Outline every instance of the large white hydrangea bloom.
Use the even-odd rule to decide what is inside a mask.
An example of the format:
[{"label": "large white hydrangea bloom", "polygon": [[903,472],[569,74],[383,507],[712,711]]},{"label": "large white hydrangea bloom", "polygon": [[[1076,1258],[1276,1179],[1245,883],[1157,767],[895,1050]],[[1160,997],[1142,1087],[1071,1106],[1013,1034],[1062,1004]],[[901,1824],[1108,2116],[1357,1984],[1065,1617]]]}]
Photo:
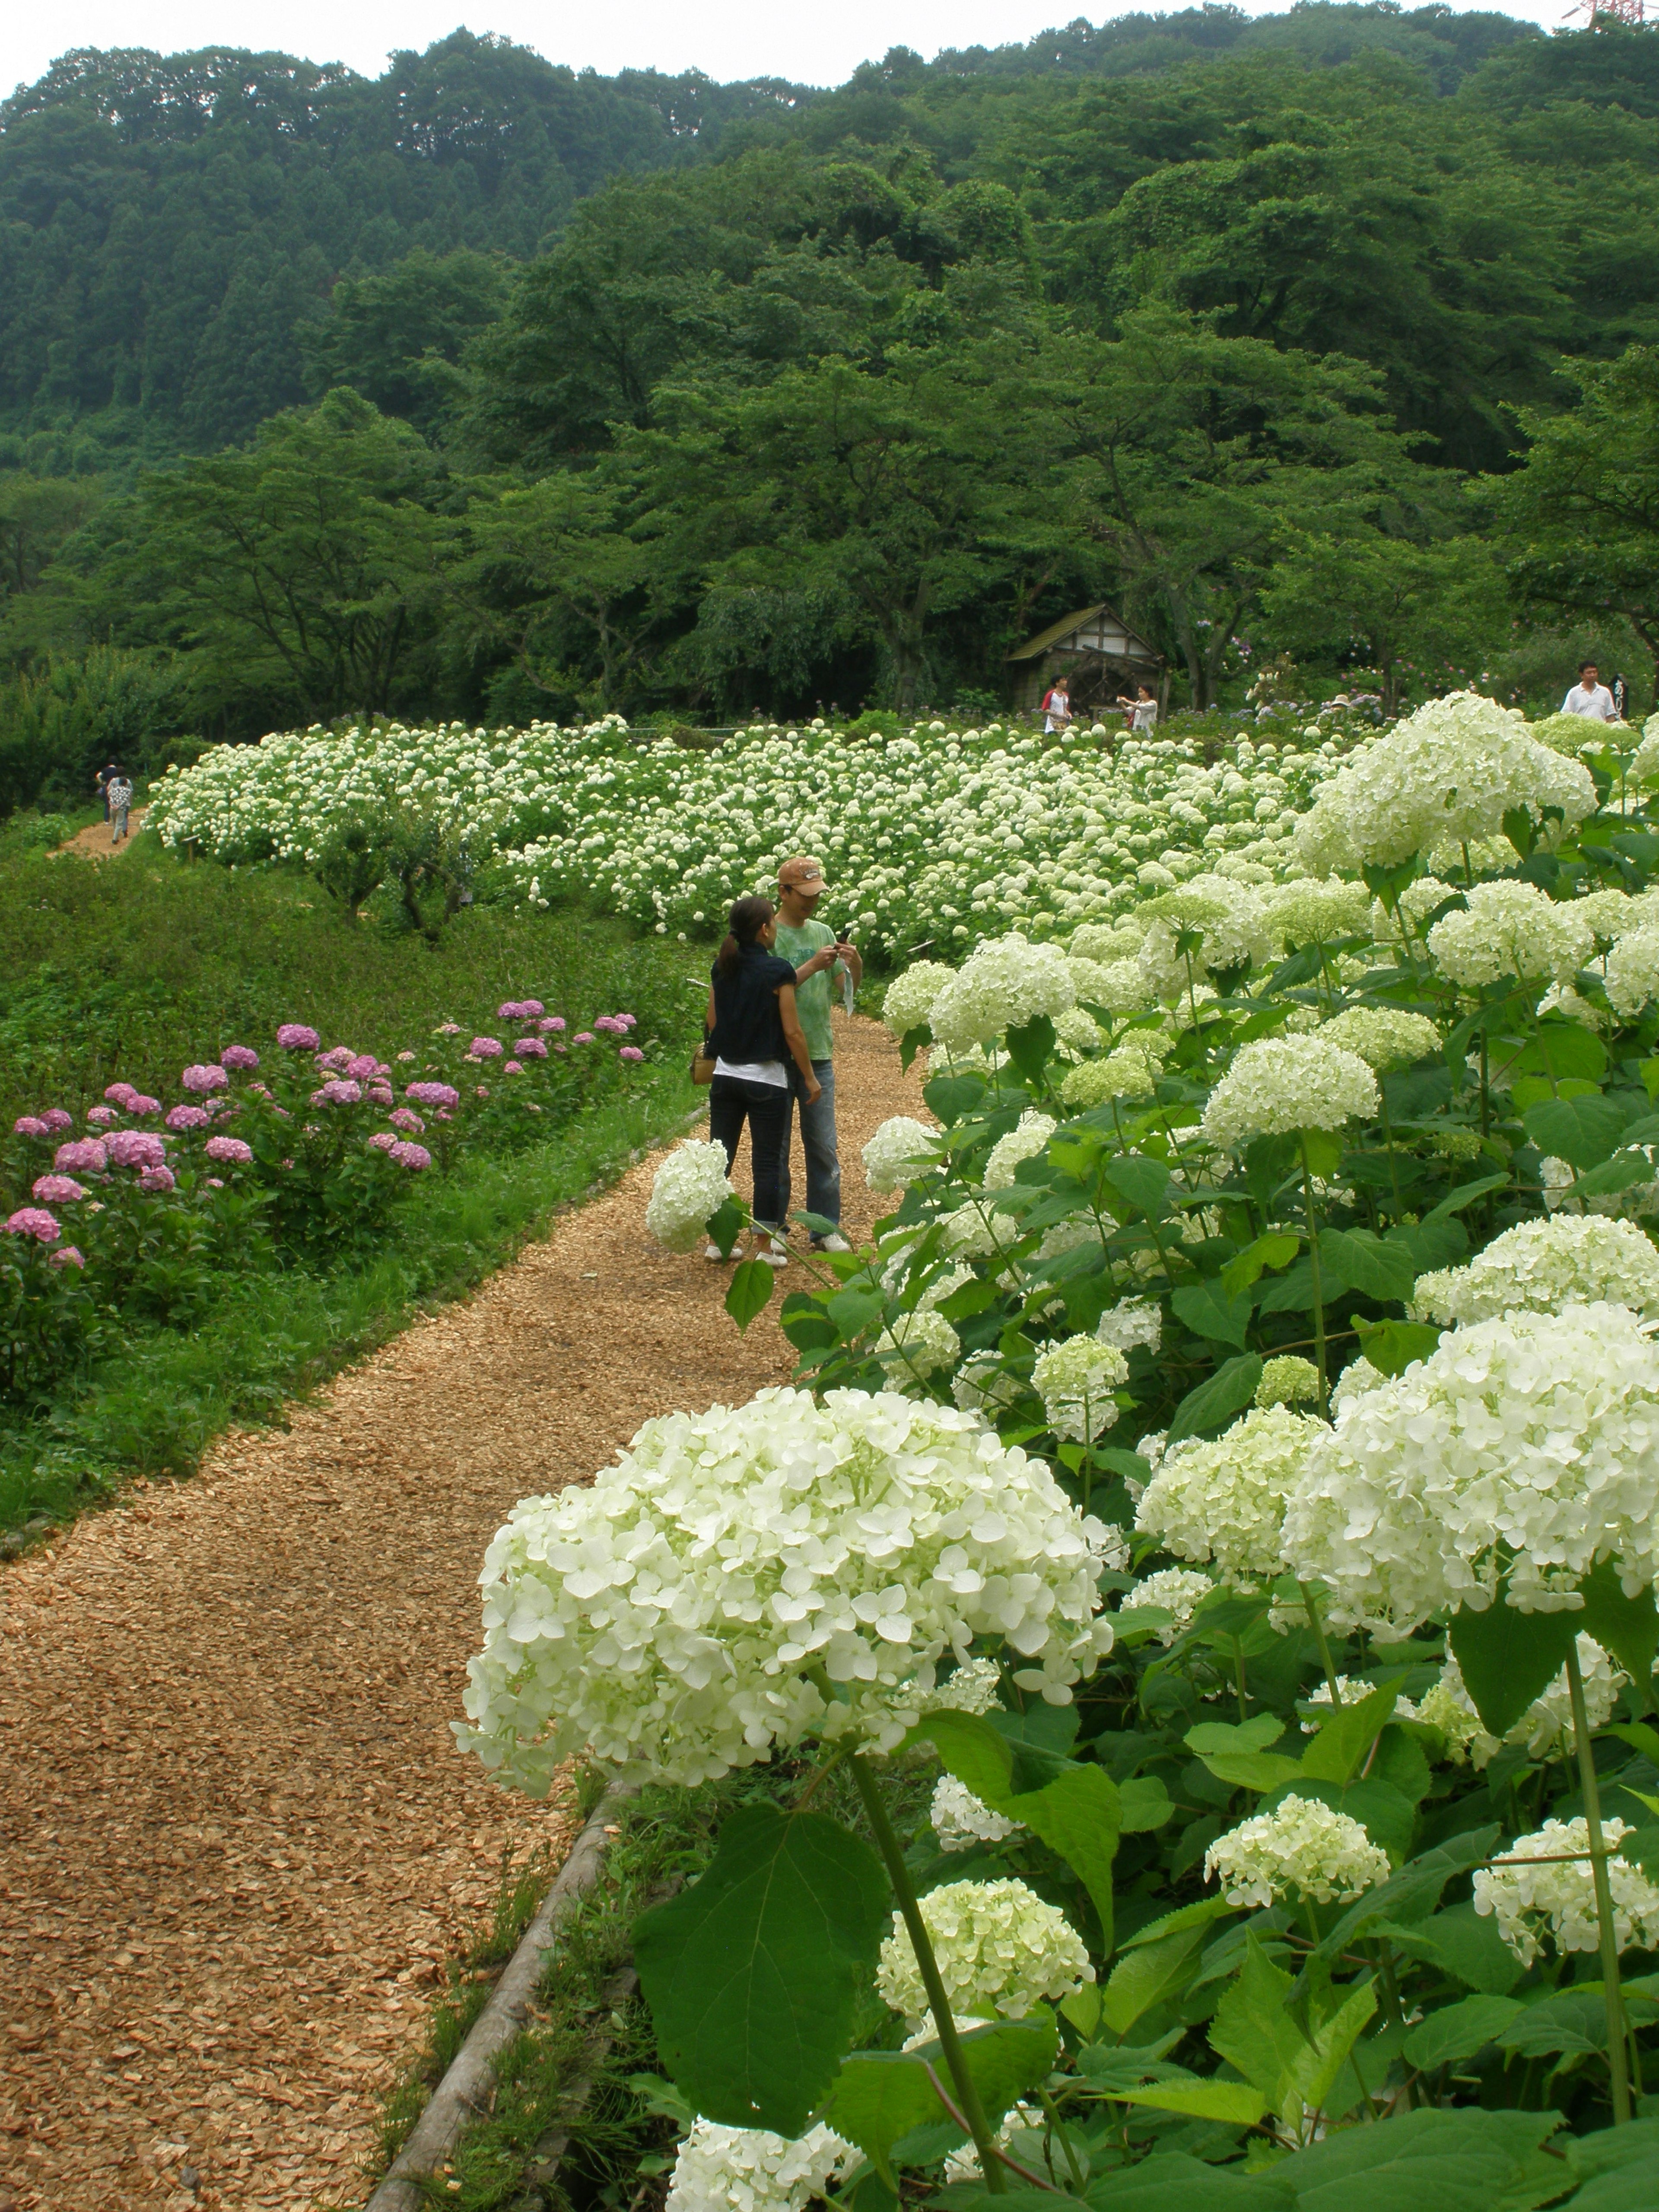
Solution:
[{"label": "large white hydrangea bloom", "polygon": [[1359,1055],[1316,1034],[1259,1039],[1243,1045],[1207,1100],[1200,1124],[1204,1137],[1228,1150],[1238,1149],[1254,1137],[1314,1129],[1337,1130],[1354,1118],[1368,1119],[1378,1111],[1379,1095],[1373,1071]]},{"label": "large white hydrangea bloom", "polygon": [[882,1122],[863,1147],[861,1156],[869,1188],[877,1193],[897,1190],[922,1174],[933,1160],[939,1131],[910,1116],[898,1115]]},{"label": "large white hydrangea bloom", "polygon": [[[892,1393],[830,1392],[821,1404],[804,1391],[772,1388],[744,1407],[648,1421],[621,1458],[592,1483],[521,1502],[485,1553],[483,1650],[471,1662],[458,1741],[531,1794],[544,1794],[558,1761],[576,1751],[666,1780],[693,1784],[753,1763],[816,1729],[890,1748],[924,1708],[941,1660],[966,1658],[975,1638],[1001,1638],[1017,1659],[1017,1684],[1060,1705],[1112,1644],[1095,1582],[1115,1533],[1078,1513],[1043,1463],[1006,1446],[976,1416]],[[828,1702],[804,1670],[820,1668],[848,1697]]]},{"label": "large white hydrangea bloom", "polygon": [[1287,1500],[1299,1480],[1314,1443],[1327,1433],[1324,1423],[1279,1406],[1250,1411],[1216,1441],[1183,1441],[1166,1452],[1139,1502],[1135,1525],[1183,1559],[1213,1564],[1224,1578],[1252,1582],[1284,1572],[1283,1526]]},{"label": "large white hydrangea bloom", "polygon": [[1574,906],[1552,901],[1534,885],[1516,880],[1475,884],[1467,893],[1467,907],[1444,915],[1428,932],[1428,948],[1446,975],[1462,988],[1472,991],[1506,975],[1568,984],[1594,952],[1594,932]]},{"label": "large white hydrangea bloom", "polygon": [[1127,1048],[1120,1048],[1070,1067],[1061,1080],[1060,1094],[1064,1104],[1082,1113],[1115,1098],[1128,1101],[1154,1095],[1158,1072],[1144,1054]]},{"label": "large white hydrangea bloom", "polygon": [[1502,1546],[1511,1553],[1509,1599],[1524,1611],[1561,1609],[1596,1559],[1612,1557],[1631,1591],[1654,1580],[1659,1515],[1659,1352],[1625,1305],[1571,1305],[1558,1315],[1515,1313],[1452,1333],[1427,1358],[1349,1401],[1333,1431],[1316,1437],[1285,1517],[1285,1550],[1297,1575],[1328,1585],[1334,1617],[1404,1634],[1436,1613],[1492,1602]]},{"label": "large white hydrangea bloom", "polygon": [[1361,750],[1321,788],[1312,807],[1296,824],[1296,849],[1310,874],[1322,876],[1339,868],[1356,872],[1367,862],[1390,866],[1421,853],[1498,836],[1507,811],[1522,808],[1537,821],[1545,807],[1559,806],[1569,828],[1595,811],[1598,801],[1589,771],[1532,739],[1522,716],[1477,693],[1464,691],[1429,702]]},{"label": "large white hydrangea bloom", "polygon": [[960,1355],[960,1340],[954,1328],[931,1304],[924,1304],[896,1316],[875,1340],[874,1353],[890,1370],[894,1388],[908,1391],[913,1382],[919,1382],[937,1373],[954,1368]]},{"label": "large white hydrangea bloom", "polygon": [[[1473,1880],[1475,1913],[1494,1917],[1498,1932],[1523,1966],[1531,1966],[1548,1937],[1559,1952],[1595,1952],[1601,1936],[1589,1860],[1568,1856],[1589,1851],[1588,1822],[1582,1817],[1569,1821],[1547,1820],[1540,1830],[1518,1838],[1502,1854],[1504,1860],[1523,1862],[1479,1870]],[[1619,1949],[1650,1948],[1659,1942],[1659,1889],[1632,1863],[1616,1855],[1607,1863]],[[1602,1822],[1603,1840],[1614,1848],[1632,1829],[1615,1817]]]},{"label": "large white hydrangea bloom", "polygon": [[1353,1006],[1338,1014],[1319,1029],[1319,1036],[1358,1055],[1376,1073],[1401,1067],[1439,1052],[1441,1042],[1440,1033],[1430,1019],[1405,1009],[1383,1006]]},{"label": "large white hydrangea bloom", "polygon": [[891,981],[884,997],[882,1017],[884,1024],[893,1035],[901,1038],[929,1023],[933,1006],[941,992],[954,980],[957,971],[944,963],[924,960],[915,963]]},{"label": "large white hydrangea bloom", "polygon": [[1323,1903],[1349,1900],[1388,1879],[1392,1869],[1387,1854],[1371,1841],[1358,1820],[1291,1792],[1270,1811],[1253,1815],[1217,1839],[1205,1855],[1205,1877],[1218,1880],[1231,1905],[1265,1908],[1279,1899]]},{"label": "large white hydrangea bloom", "polygon": [[[1486,1730],[1465,1686],[1457,1660],[1450,1656],[1422,1701],[1417,1717],[1443,1730],[1449,1755],[1457,1764],[1468,1756],[1477,1769],[1485,1769],[1504,1743],[1525,1747],[1532,1758],[1540,1759],[1564,1747],[1571,1750],[1573,1726],[1570,1685],[1565,1667],[1501,1740]],[[1592,1731],[1603,1726],[1613,1713],[1620,1692],[1628,1678],[1594,1638],[1581,1633],[1576,1640],[1588,1722]]]},{"label": "large white hydrangea bloom", "polygon": [[1127,1352],[1140,1346],[1156,1352],[1161,1341],[1162,1310],[1155,1300],[1132,1297],[1121,1300],[1103,1312],[1095,1331],[1099,1340]]},{"label": "large white hydrangea bloom", "polygon": [[[953,2014],[978,2019],[1027,2017],[1041,2002],[1060,1999],[1096,1977],[1085,1945],[1061,1912],[1017,1878],[957,1881],[930,1890],[921,1900],[921,1914]],[[927,2014],[929,2003],[902,1915],[894,1912],[891,1935],[881,1945],[877,1978],[878,1995],[915,2030]]]},{"label": "large white hydrangea bloom", "polygon": [[1210,1577],[1194,1568],[1170,1568],[1155,1571],[1133,1584],[1121,1598],[1121,1610],[1157,1609],[1169,1613],[1169,1622],[1157,1632],[1166,1649],[1175,1643],[1189,1625],[1198,1606],[1218,1587]]},{"label": "large white hydrangea bloom", "polygon": [[820,2124],[798,2138],[787,2139],[765,2130],[732,2128],[699,2117],[679,2147],[666,2199],[665,2212],[799,2212],[822,2195],[853,2153],[853,2146]]},{"label": "large white hydrangea bloom", "polygon": [[1659,991],[1659,925],[1650,925],[1621,937],[1612,947],[1605,959],[1605,988],[1609,1003],[1623,1019],[1632,1019]]},{"label": "large white hydrangea bloom", "polygon": [[1022,1161],[1037,1157],[1042,1152],[1058,1125],[1053,1117],[1030,1109],[1022,1114],[1018,1126],[996,1141],[987,1158],[982,1179],[983,1188],[988,1191],[1012,1188],[1016,1181],[1015,1170]]},{"label": "large white hydrangea bloom", "polygon": [[733,1191],[727,1173],[726,1153],[720,1144],[687,1139],[671,1153],[656,1171],[645,1218],[648,1232],[671,1252],[684,1254],[694,1249],[704,1233],[708,1221]]},{"label": "large white hydrangea bloom", "polygon": [[1121,1350],[1092,1336],[1077,1335],[1059,1340],[1039,1352],[1034,1364],[1032,1382],[1035,1392],[1042,1399],[1052,1432],[1060,1439],[1087,1443],[1117,1422],[1120,1410],[1114,1393],[1128,1379],[1127,1362]]},{"label": "large white hydrangea bloom", "polygon": [[1008,1029],[1022,1027],[1041,1015],[1055,1016],[1075,1004],[1076,989],[1063,953],[1053,945],[1034,945],[1018,933],[981,945],[934,1000],[928,1017],[935,1040],[950,1053],[986,1042]]},{"label": "large white hydrangea bloom", "polygon": [[1469,1325],[1519,1310],[1550,1314],[1570,1304],[1610,1303],[1629,1306],[1650,1319],[1659,1317],[1659,1250],[1634,1223],[1564,1212],[1547,1218],[1522,1223],[1503,1232],[1467,1264],[1418,1277],[1412,1303],[1413,1316],[1449,1326]]},{"label": "large white hydrangea bloom", "polygon": [[941,1851],[954,1853],[967,1850],[981,1843],[998,1843],[1011,1836],[1026,1832],[1023,1825],[994,1811],[953,1776],[944,1775],[937,1784],[930,1806],[929,1818]]}]

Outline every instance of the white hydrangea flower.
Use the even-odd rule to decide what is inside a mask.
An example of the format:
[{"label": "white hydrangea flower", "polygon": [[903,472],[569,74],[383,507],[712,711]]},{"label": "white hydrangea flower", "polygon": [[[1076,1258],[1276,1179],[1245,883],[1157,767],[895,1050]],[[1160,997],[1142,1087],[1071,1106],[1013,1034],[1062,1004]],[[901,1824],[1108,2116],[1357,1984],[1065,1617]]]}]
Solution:
[{"label": "white hydrangea flower", "polygon": [[681,1255],[693,1250],[704,1236],[709,1219],[734,1192],[728,1177],[725,1148],[717,1143],[686,1139],[665,1159],[656,1171],[646,1212],[647,1231],[669,1251]]},{"label": "white hydrangea flower", "polygon": [[1629,1222],[1562,1212],[1548,1218],[1522,1223],[1503,1232],[1468,1263],[1419,1277],[1410,1308],[1413,1316],[1453,1327],[1486,1321],[1517,1310],[1553,1314],[1566,1304],[1605,1302],[1629,1306],[1650,1319],[1659,1318],[1659,1253],[1644,1231]]},{"label": "white hydrangea flower", "polygon": [[[1424,1698],[1418,1717],[1441,1729],[1447,1739],[1449,1754],[1457,1762],[1468,1754],[1476,1768],[1484,1770],[1504,1743],[1527,1748],[1529,1757],[1539,1759],[1560,1747],[1571,1748],[1573,1728],[1570,1685],[1565,1667],[1501,1740],[1485,1730],[1455,1657],[1448,1657],[1438,1679]],[[1594,1638],[1581,1633],[1576,1640],[1589,1725],[1594,1732],[1609,1720],[1626,1677]]]},{"label": "white hydrangea flower", "polygon": [[892,1388],[906,1389],[913,1379],[918,1382],[955,1365],[962,1350],[957,1332],[931,1305],[919,1304],[915,1310],[900,1315],[883,1330],[874,1344],[874,1354],[890,1369]]},{"label": "white hydrangea flower", "polygon": [[1617,1014],[1627,1021],[1634,1018],[1659,990],[1659,924],[1653,924],[1621,937],[1607,953],[1604,963],[1604,983],[1608,1000]]},{"label": "white hydrangea flower", "polygon": [[995,1411],[1008,1408],[1018,1400],[1024,1389],[1021,1382],[994,1358],[986,1356],[968,1360],[952,1379],[952,1395],[958,1407],[969,1411]]},{"label": "white hydrangea flower", "polygon": [[1433,875],[1416,878],[1401,891],[1397,901],[1399,913],[1404,917],[1413,931],[1420,935],[1429,915],[1439,906],[1459,894],[1457,887]]},{"label": "white hydrangea flower", "polygon": [[1280,946],[1322,944],[1370,934],[1371,896],[1364,884],[1333,878],[1320,881],[1304,879],[1273,887],[1263,893],[1262,906],[1267,927]]},{"label": "white hydrangea flower", "polygon": [[1032,1109],[1023,1113],[1018,1127],[996,1141],[987,1158],[983,1176],[983,1188],[988,1192],[1013,1188],[1016,1181],[1015,1170],[1020,1162],[1041,1155],[1058,1126],[1054,1118]]},{"label": "white hydrangea flower", "polygon": [[1355,1006],[1340,1013],[1322,1026],[1318,1033],[1326,1040],[1356,1054],[1377,1073],[1409,1065],[1440,1052],[1441,1036],[1432,1021],[1407,1010],[1383,1006]]},{"label": "white hydrangea flower", "polygon": [[1161,1342],[1162,1310],[1155,1300],[1131,1297],[1121,1300],[1103,1313],[1095,1330],[1099,1342],[1114,1346],[1126,1353],[1141,1346],[1156,1353]]},{"label": "white hydrangea flower", "polygon": [[1332,1388],[1330,1403],[1333,1420],[1336,1419],[1351,1403],[1366,1392],[1381,1385],[1388,1378],[1362,1355],[1353,1359],[1343,1370]]},{"label": "white hydrangea flower", "polygon": [[1313,1363],[1296,1355],[1281,1355],[1267,1360],[1255,1395],[1255,1406],[1260,1409],[1316,1401],[1320,1394],[1319,1370]]},{"label": "white hydrangea flower", "polygon": [[1122,1352],[1095,1337],[1076,1334],[1050,1345],[1039,1352],[1033,1365],[1032,1387],[1043,1403],[1051,1431],[1060,1438],[1085,1444],[1117,1422],[1120,1410],[1114,1394],[1127,1379],[1127,1364]]},{"label": "white hydrangea flower", "polygon": [[1509,1598],[1524,1611],[1560,1609],[1597,1559],[1613,1558],[1629,1589],[1654,1581],[1659,1507],[1659,1353],[1626,1306],[1571,1305],[1557,1316],[1517,1313],[1454,1331],[1427,1358],[1346,1404],[1334,1430],[1316,1436],[1285,1518],[1285,1553],[1297,1576],[1328,1585],[1335,1619],[1389,1627],[1402,1636],[1434,1613],[1491,1602],[1502,1547],[1509,1558]]},{"label": "white hydrangea flower", "polygon": [[1154,1608],[1168,1612],[1171,1620],[1158,1634],[1165,1649],[1172,1645],[1190,1624],[1195,1607],[1218,1587],[1210,1577],[1194,1568],[1169,1568],[1144,1577],[1122,1595],[1120,1610]]},{"label": "white hydrangea flower", "polygon": [[[1085,1944],[1061,1912],[1016,1878],[982,1881],[963,1881],[934,1888],[921,1899],[921,1914],[953,2014],[1022,2020],[1040,2003],[1064,1997],[1096,1977]],[[902,1917],[895,1911],[891,1935],[881,1945],[877,1978],[878,1995],[915,2030],[929,2011],[921,1977]]]},{"label": "white hydrangea flower", "polygon": [[[1158,997],[1172,997],[1192,981],[1188,968],[1217,973],[1237,968],[1271,953],[1273,939],[1261,897],[1252,887],[1220,876],[1206,873],[1145,902],[1139,913],[1148,925],[1138,954],[1141,972]],[[1190,956],[1177,951],[1178,936],[1196,930],[1200,942]]]},{"label": "white hydrangea flower", "polygon": [[[1096,1021],[1080,1006],[1074,1006],[1054,1018],[1056,1040],[1063,1053],[1076,1060],[1080,1055],[1097,1054],[1106,1041],[1106,1034]],[[1076,968],[1081,963],[1069,963],[1075,974]]]},{"label": "white hydrangea flower", "polygon": [[[1339,1674],[1336,1679],[1344,1705],[1357,1703],[1370,1693],[1377,1686],[1368,1680]],[[1304,1694],[1303,1702],[1328,1711],[1334,1706],[1329,1682],[1322,1681]],[[1418,1705],[1403,1695],[1396,1695],[1392,1717],[1395,1721],[1416,1721],[1424,1717]],[[1304,1732],[1309,1732],[1322,1723],[1322,1714],[1304,1723]]]},{"label": "white hydrangea flower", "polygon": [[1075,988],[1063,954],[1053,945],[1035,945],[1017,933],[979,945],[933,1001],[929,1018],[934,1036],[949,1051],[986,1042],[1008,1029],[1022,1027],[1041,1015],[1059,1015],[1075,1003]]},{"label": "white hydrangea flower", "polygon": [[917,1698],[919,1712],[953,1711],[983,1716],[999,1706],[1000,1699],[1000,1670],[995,1659],[981,1656],[969,1658],[958,1664],[950,1674]]},{"label": "white hydrangea flower", "polygon": [[1545,807],[1559,807],[1569,829],[1596,810],[1595,783],[1586,769],[1532,739],[1522,716],[1476,693],[1463,691],[1430,702],[1359,750],[1320,789],[1310,811],[1297,822],[1294,842],[1304,866],[1316,876],[1372,863],[1389,866],[1441,848],[1498,836],[1505,812],[1522,808],[1539,821]]},{"label": "white hydrangea flower", "polygon": [[869,1188],[875,1192],[891,1192],[918,1178],[935,1160],[939,1130],[910,1116],[897,1115],[883,1121],[863,1147],[861,1156]]},{"label": "white hydrangea flower", "polygon": [[1024,1227],[1011,1215],[997,1212],[988,1202],[971,1200],[939,1218],[939,1226],[945,1249],[955,1257],[970,1259],[994,1259],[1007,1253],[1025,1236]]},{"label": "white hydrangea flower", "polygon": [[699,2117],[679,2146],[665,2203],[665,2212],[799,2212],[820,2197],[847,2162],[854,2147],[822,2125],[814,2126],[799,2138],[787,2139],[765,2130],[733,2128]]},{"label": "white hydrangea flower", "polygon": [[1372,1842],[1359,1821],[1319,1802],[1290,1793],[1271,1811],[1254,1815],[1217,1839],[1205,1856],[1205,1878],[1217,1878],[1231,1905],[1265,1907],[1281,1899],[1322,1903],[1346,1902],[1388,1879],[1392,1870],[1387,1854]]},{"label": "white hydrangea flower", "polygon": [[1073,933],[1068,948],[1068,957],[1102,965],[1134,957],[1145,928],[1132,919],[1115,924],[1089,923],[1082,925]]},{"label": "white hydrangea flower", "polygon": [[1206,1103],[1200,1126],[1203,1135],[1217,1146],[1234,1151],[1255,1136],[1314,1129],[1337,1130],[1353,1119],[1369,1119],[1378,1111],[1379,1097],[1375,1075],[1362,1058],[1317,1034],[1259,1039],[1243,1045]]},{"label": "white hydrangea flower", "polygon": [[931,1802],[929,1817],[941,1850],[951,1853],[965,1850],[980,1843],[996,1843],[1026,1832],[1024,1825],[995,1813],[953,1776],[945,1775],[938,1782]]},{"label": "white hydrangea flower", "polygon": [[[531,1794],[544,1794],[558,1761],[577,1751],[661,1779],[693,1784],[756,1762],[816,1730],[890,1749],[917,1715],[943,1660],[966,1657],[975,1638],[1000,1637],[1017,1658],[1016,1685],[1062,1705],[1112,1642],[1095,1582],[1111,1536],[1074,1509],[1045,1464],[1006,1445],[974,1415],[889,1392],[831,1391],[821,1404],[804,1391],[769,1388],[746,1406],[647,1422],[619,1462],[585,1486],[522,1502],[489,1547],[483,1568],[485,1648],[471,1661],[458,1741]],[[828,1702],[802,1670],[819,1665],[848,1699]]]},{"label": "white hydrangea flower", "polygon": [[1133,1100],[1153,1096],[1158,1073],[1145,1054],[1130,1048],[1119,1048],[1096,1059],[1085,1060],[1068,1070],[1060,1083],[1060,1094],[1064,1104],[1083,1112],[1114,1099]]},{"label": "white hydrangea flower", "polygon": [[884,997],[882,1016],[884,1024],[894,1036],[902,1038],[914,1030],[928,1025],[933,1006],[942,991],[954,980],[957,971],[944,963],[927,960],[915,962],[890,982]]},{"label": "white hydrangea flower", "polygon": [[1595,951],[1593,932],[1574,906],[1553,902],[1532,884],[1513,880],[1476,884],[1466,893],[1466,908],[1445,914],[1428,932],[1428,948],[1449,979],[1470,992],[1510,974],[1526,980],[1571,982]]},{"label": "white hydrangea flower", "polygon": [[1135,1526],[1185,1559],[1213,1563],[1224,1579],[1253,1581],[1284,1571],[1283,1525],[1287,1499],[1298,1481],[1310,1451],[1327,1432],[1324,1423],[1280,1407],[1249,1411],[1217,1441],[1187,1440],[1167,1450],[1139,1502]]},{"label": "white hydrangea flower", "polygon": [[[1475,1913],[1495,1917],[1498,1932],[1522,1965],[1531,1966],[1549,1939],[1559,1953],[1597,1951],[1600,1934],[1591,1866],[1587,1856],[1589,1843],[1588,1822],[1582,1817],[1568,1821],[1547,1820],[1540,1830],[1516,1839],[1502,1855],[1505,1861],[1538,1862],[1482,1869],[1473,1876]],[[1613,1817],[1601,1821],[1603,1840],[1615,1850],[1607,1864],[1618,1948],[1650,1949],[1659,1943],[1659,1888],[1616,1850],[1616,1846],[1633,1830],[1621,1820]]]}]

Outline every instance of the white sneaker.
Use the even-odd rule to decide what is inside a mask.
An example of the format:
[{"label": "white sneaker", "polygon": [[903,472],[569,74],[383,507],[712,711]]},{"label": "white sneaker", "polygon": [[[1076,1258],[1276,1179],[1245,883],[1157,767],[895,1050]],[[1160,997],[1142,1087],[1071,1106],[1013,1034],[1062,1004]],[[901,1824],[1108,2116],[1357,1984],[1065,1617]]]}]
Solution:
[{"label": "white sneaker", "polygon": [[754,1255],[775,1268],[781,1268],[789,1264],[790,1255],[786,1245],[775,1239],[769,1239],[759,1247]]},{"label": "white sneaker", "polygon": [[838,1233],[835,1232],[820,1237],[815,1237],[811,1240],[812,1249],[817,1251],[841,1254],[849,1252],[852,1249],[847,1240]]},{"label": "white sneaker", "polygon": [[714,1263],[722,1263],[727,1256],[716,1243],[710,1243],[706,1249],[704,1256],[708,1261]]}]

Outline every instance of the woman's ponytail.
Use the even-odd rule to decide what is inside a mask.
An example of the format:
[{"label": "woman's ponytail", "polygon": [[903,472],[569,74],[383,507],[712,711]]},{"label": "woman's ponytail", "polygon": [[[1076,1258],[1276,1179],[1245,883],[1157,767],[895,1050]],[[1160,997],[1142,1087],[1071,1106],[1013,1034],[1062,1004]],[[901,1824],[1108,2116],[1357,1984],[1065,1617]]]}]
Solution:
[{"label": "woman's ponytail", "polygon": [[715,961],[716,972],[723,978],[732,975],[744,952],[757,943],[763,930],[774,919],[775,910],[771,901],[759,895],[741,898],[732,905],[728,918],[728,933],[720,945]]}]

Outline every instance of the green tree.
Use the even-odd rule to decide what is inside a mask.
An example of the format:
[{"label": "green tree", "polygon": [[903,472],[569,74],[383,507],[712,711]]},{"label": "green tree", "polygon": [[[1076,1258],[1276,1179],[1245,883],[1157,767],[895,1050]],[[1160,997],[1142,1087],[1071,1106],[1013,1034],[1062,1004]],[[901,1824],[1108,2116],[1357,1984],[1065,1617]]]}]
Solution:
[{"label": "green tree", "polygon": [[410,421],[428,435],[437,428],[453,384],[452,372],[467,343],[498,317],[507,290],[507,266],[501,258],[459,249],[440,258],[418,246],[381,274],[342,278],[333,289],[326,317],[301,324],[296,333],[308,384],[314,392],[349,386],[385,413]]},{"label": "green tree", "polygon": [[1523,466],[1508,477],[1486,479],[1482,489],[1493,511],[1514,586],[1524,605],[1559,614],[1621,616],[1629,623],[1651,657],[1659,684],[1659,348],[1633,345],[1614,363],[1577,362],[1571,371],[1583,395],[1575,410],[1553,417],[1526,411],[1519,419],[1530,444]]}]

